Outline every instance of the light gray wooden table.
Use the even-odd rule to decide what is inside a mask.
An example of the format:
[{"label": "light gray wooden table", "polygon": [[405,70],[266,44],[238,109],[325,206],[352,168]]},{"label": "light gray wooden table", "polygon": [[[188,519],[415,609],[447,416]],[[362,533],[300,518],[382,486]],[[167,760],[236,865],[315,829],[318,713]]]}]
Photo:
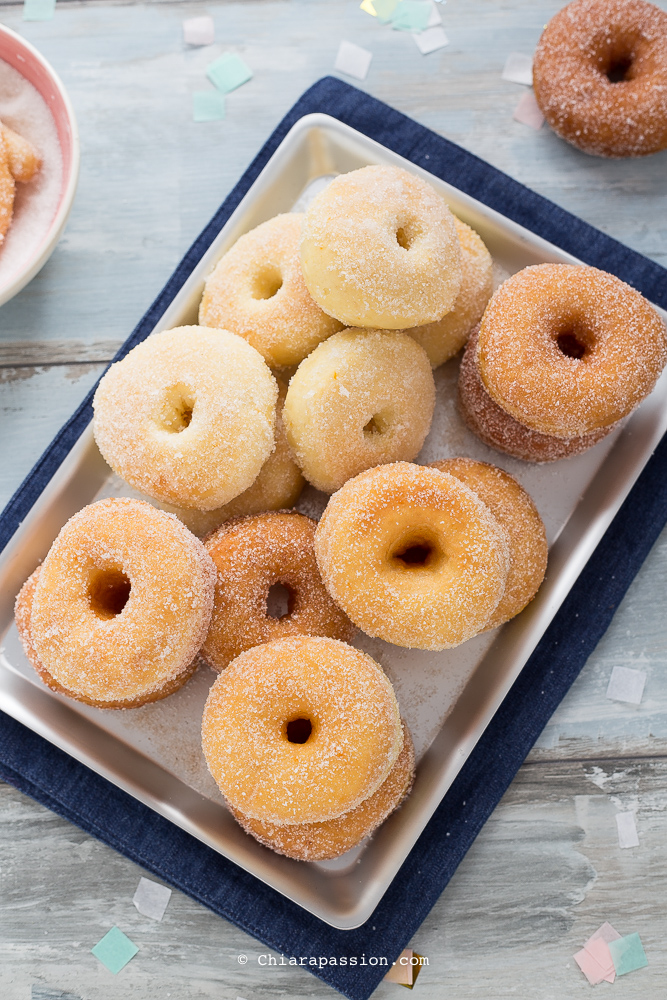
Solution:
[{"label": "light gray wooden table", "polygon": [[[0,504],[4,504],[163,285],[174,266],[300,92],[331,69],[342,38],[360,44],[375,54],[364,88],[651,258],[667,265],[667,152],[639,161],[610,162],[581,155],[545,129],[537,133],[511,119],[523,88],[500,79],[505,58],[510,51],[531,53],[547,20],[562,6],[557,0],[449,0],[441,11],[450,46],[423,58],[410,36],[383,28],[352,0],[248,0],[242,2],[145,4],[59,0],[54,21],[24,24],[20,5],[0,1],[0,21],[24,34],[53,63],[69,90],[82,130],[82,174],[75,207],[65,236],[45,269],[16,299],[0,308]],[[430,960],[415,986],[422,997],[571,999],[591,989],[570,957],[605,919],[624,934],[639,931],[651,965],[614,983],[615,996],[654,1000],[667,994],[667,631],[665,620],[667,536],[665,531],[618,611],[613,624],[412,944]],[[0,996],[6,1000],[69,994],[101,1000],[140,998],[333,997],[335,992],[299,969],[261,969],[256,959],[268,950],[176,891],[161,924],[141,917],[130,903],[142,870],[7,786],[0,784]],[[190,93],[205,86],[202,67],[227,48],[241,53],[256,75],[229,98],[226,122],[194,124]],[[115,978],[89,952],[114,922],[141,947],[138,956]],[[640,707],[611,702],[604,697],[610,673],[617,664],[643,669],[649,676]],[[212,13],[218,42],[212,48],[185,50],[180,31],[184,17]],[[629,851],[618,848],[615,812],[636,809],[640,846]],[[402,995],[396,985],[382,984],[377,1000]]]}]

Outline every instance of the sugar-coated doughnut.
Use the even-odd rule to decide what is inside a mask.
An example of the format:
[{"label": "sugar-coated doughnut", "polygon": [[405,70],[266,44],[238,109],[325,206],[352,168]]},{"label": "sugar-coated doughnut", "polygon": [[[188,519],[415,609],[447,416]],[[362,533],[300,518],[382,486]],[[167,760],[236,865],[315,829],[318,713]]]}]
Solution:
[{"label": "sugar-coated doughnut", "polygon": [[311,295],[324,310],[347,326],[398,329],[422,325],[441,319],[454,305],[461,283],[460,248],[453,217],[443,200],[427,182],[403,169],[391,166],[368,166],[339,176],[315,198],[306,211],[302,230],[301,259],[305,281]]},{"label": "sugar-coated doughnut", "polygon": [[[352,637],[354,629],[346,615],[335,605],[322,583],[314,552],[315,521],[297,512],[281,511],[235,519],[224,524],[203,541],[217,569],[217,579],[212,620],[200,654],[209,665],[220,672],[242,652],[258,644],[293,635],[321,635],[345,641]],[[267,606],[270,587],[279,583],[289,591],[288,612],[279,618],[272,617]]]},{"label": "sugar-coated doughnut", "polygon": [[207,280],[199,314],[199,322],[204,326],[226,329],[246,339],[263,357],[271,368],[296,365],[322,341],[341,328],[341,324],[322,310],[311,297],[304,281],[299,253],[302,213],[288,213],[268,220],[240,238],[221,259]]},{"label": "sugar-coated doughnut", "polygon": [[667,331],[661,318],[641,294],[614,276],[592,267],[558,264],[543,264],[525,268],[504,282],[491,299],[480,324],[476,355],[477,369],[486,392],[499,406],[524,425],[540,433],[568,439],[609,427],[630,413],[653,388],[667,360]]},{"label": "sugar-coated doughnut", "polygon": [[41,160],[37,151],[30,142],[0,121],[0,129],[7,151],[9,168],[15,180],[24,183],[29,182],[39,170],[41,166]]},{"label": "sugar-coated doughnut", "polygon": [[574,0],[555,15],[547,25],[538,43],[533,62],[533,78],[536,99],[545,118],[558,135],[587,153],[608,157],[638,157],[667,148],[667,12],[644,0]]},{"label": "sugar-coated doughnut", "polygon": [[279,853],[298,860],[311,861],[334,859],[357,845],[376,830],[384,820],[400,806],[409,793],[414,779],[414,748],[409,731],[403,721],[403,746],[394,766],[383,783],[371,796],[350,812],[324,823],[307,823],[295,825],[279,825],[248,818],[232,807],[232,814],[246,831],[261,843]]},{"label": "sugar-coated doughnut", "polygon": [[251,515],[273,510],[283,510],[292,507],[298,499],[304,486],[304,479],[292,456],[285,433],[282,414],[287,388],[281,380],[277,379],[279,391],[276,412],[275,437],[275,448],[262,467],[256,479],[248,489],[222,507],[207,511],[203,511],[192,508],[182,508],[161,502],[160,507],[176,515],[198,538],[207,535],[224,522],[234,517]]},{"label": "sugar-coated doughnut", "polygon": [[274,447],[275,408],[278,391],[276,382],[261,356],[245,340],[226,331],[195,327],[182,327],[152,335],[107,371],[94,394],[94,435],[100,451],[110,466],[132,486],[154,498],[182,507],[211,510],[228,503],[251,486]]},{"label": "sugar-coated doughnut", "polygon": [[483,630],[503,596],[510,566],[507,534],[487,507],[469,487],[455,477],[432,468],[398,463],[369,470],[346,483],[330,500],[317,529],[315,547],[322,578],[335,601],[365,633],[404,647],[439,650],[455,646]]},{"label": "sugar-coated doughnut", "polygon": [[494,628],[515,616],[533,599],[544,577],[548,553],[546,534],[543,522],[532,499],[514,477],[496,466],[466,458],[452,458],[431,463],[431,467],[454,476],[470,487],[485,504],[508,534],[510,565],[504,594],[484,629]]},{"label": "sugar-coated doughnut", "polygon": [[99,501],[78,512],[63,527],[40,568],[28,579],[17,599],[16,621],[27,656],[44,681],[52,688],[73,698],[101,708],[131,708],[165,697],[184,683],[196,667],[195,658],[208,630],[213,603],[215,568],[204,547],[177,519],[139,500],[118,498]]},{"label": "sugar-coated doughnut", "polygon": [[551,462],[580,454],[599,442],[614,429],[614,425],[567,439],[541,433],[525,426],[511,416],[493,401],[486,391],[479,376],[476,359],[478,328],[471,333],[461,362],[458,381],[458,406],[461,416],[471,431],[489,446],[525,461],[537,463]]},{"label": "sugar-coated doughnut", "polygon": [[9,156],[3,133],[0,129],[0,246],[12,220],[15,190],[15,182],[9,166]]},{"label": "sugar-coated doughnut", "polygon": [[434,369],[458,353],[465,344],[471,331],[480,320],[493,291],[492,258],[481,238],[472,228],[454,217],[455,224],[461,247],[461,258],[462,278],[460,290],[453,307],[441,320],[422,326],[406,330],[425,350]]},{"label": "sugar-coated doughnut", "polygon": [[283,415],[289,444],[306,479],[318,489],[331,493],[361,471],[379,464],[414,458],[421,448],[430,428],[435,402],[435,387],[431,368],[425,352],[407,333],[393,330],[377,331],[350,329],[336,334],[320,345],[298,368],[289,385]]},{"label": "sugar-coated doughnut", "polygon": [[323,823],[350,811],[374,793],[387,778],[401,751],[403,735],[398,707],[391,683],[376,662],[364,653],[337,640],[319,637],[296,636],[257,646],[241,654],[216,680],[209,692],[202,720],[202,745],[208,768],[231,807],[251,818],[280,824]]}]

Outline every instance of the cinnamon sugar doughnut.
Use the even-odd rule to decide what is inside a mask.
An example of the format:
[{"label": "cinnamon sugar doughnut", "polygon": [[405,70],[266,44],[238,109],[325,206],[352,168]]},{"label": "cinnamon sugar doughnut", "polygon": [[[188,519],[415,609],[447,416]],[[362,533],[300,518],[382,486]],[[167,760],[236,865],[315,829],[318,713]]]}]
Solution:
[{"label": "cinnamon sugar doughnut", "polygon": [[458,353],[465,344],[471,331],[480,320],[493,291],[492,257],[481,239],[472,228],[454,217],[454,221],[461,246],[461,257],[462,279],[460,290],[453,307],[441,320],[419,327],[414,327],[405,331],[423,347],[434,369]]},{"label": "cinnamon sugar doughnut", "polygon": [[574,0],[549,21],[538,43],[533,62],[533,78],[536,99],[545,118],[557,134],[586,153],[608,157],[638,157],[667,148],[667,12],[644,0]]},{"label": "cinnamon sugar doughnut", "polygon": [[478,373],[476,358],[478,331],[477,327],[471,334],[461,362],[458,381],[458,406],[461,416],[471,431],[489,446],[522,460],[537,463],[550,462],[580,454],[599,442],[614,429],[614,425],[569,439],[559,438],[532,430],[514,419],[492,400],[484,388]]},{"label": "cinnamon sugar doughnut", "polygon": [[152,335],[106,372],[97,389],[93,403],[95,414],[93,427],[97,445],[108,464],[132,486],[150,496],[177,506],[211,510],[226,504],[251,486],[273,449],[277,384],[260,355],[243,339],[227,331],[195,327],[178,328]]},{"label": "cinnamon sugar doughnut", "polygon": [[41,166],[41,160],[35,147],[27,140],[0,121],[0,132],[4,141],[7,152],[9,169],[15,180],[24,183],[29,182],[39,170]]},{"label": "cinnamon sugar doughnut", "polygon": [[131,708],[165,697],[183,684],[196,668],[195,658],[208,629],[213,603],[215,568],[201,543],[174,517],[138,500],[120,498],[99,501],[78,512],[62,528],[44,561],[24,585],[17,600],[16,622],[27,656],[44,681],[54,689],[74,699],[101,708]]},{"label": "cinnamon sugar doughnut", "polygon": [[296,365],[322,341],[341,328],[341,324],[322,310],[311,297],[304,281],[299,253],[302,213],[288,213],[268,220],[240,238],[221,259],[207,280],[199,314],[199,322],[204,326],[226,329],[246,339],[262,356],[271,368]]},{"label": "cinnamon sugar doughnut", "polygon": [[452,475],[403,462],[371,469],[346,483],[330,500],[316,531],[315,550],[322,577],[333,599],[364,632],[400,646],[436,650],[454,647],[483,629],[503,597],[509,569],[507,534],[477,494]]},{"label": "cinnamon sugar doughnut", "polygon": [[15,190],[15,182],[9,166],[9,155],[2,131],[0,131],[0,246],[12,220]]},{"label": "cinnamon sugar doughnut", "polygon": [[[300,513],[281,511],[235,519],[224,524],[203,542],[217,569],[217,580],[211,625],[200,653],[209,665],[220,672],[240,653],[256,645],[292,635],[322,635],[341,640],[350,640],[354,630],[348,619],[330,598],[321,580],[314,553],[315,522]],[[281,583],[290,594],[288,612],[280,618],[270,616],[267,605],[270,587]]]},{"label": "cinnamon sugar doughnut", "polygon": [[427,182],[403,169],[391,166],[368,166],[339,176],[312,201],[305,214],[302,231],[301,260],[305,281],[311,295],[324,310],[347,326],[398,329],[422,325],[441,319],[454,305],[461,283],[460,249],[453,217],[443,200]]},{"label": "cinnamon sugar doughnut", "polygon": [[612,275],[591,267],[560,264],[544,264],[525,268],[504,282],[492,297],[481,322],[475,358],[480,379],[488,395],[513,418],[533,430],[567,440],[609,427],[630,413],[653,388],[667,360],[667,331],[662,320],[640,293]]},{"label": "cinnamon sugar doughnut", "polygon": [[349,479],[365,469],[388,462],[413,459],[421,448],[430,428],[435,402],[435,387],[431,368],[425,352],[406,332],[392,330],[378,331],[351,329],[336,334],[320,345],[298,368],[290,383],[283,412],[288,441],[307,480],[318,489],[331,493]]},{"label": "cinnamon sugar doughnut", "polygon": [[413,744],[407,725],[402,721],[404,739],[401,751],[392,769],[383,784],[372,795],[351,811],[327,822],[292,825],[281,825],[250,819],[232,807],[231,812],[244,830],[264,845],[279,853],[298,860],[311,861],[334,859],[357,845],[376,830],[384,820],[400,806],[409,793],[413,782],[415,761]]},{"label": "cinnamon sugar doughnut", "polygon": [[484,630],[494,628],[515,616],[533,599],[544,577],[548,553],[545,528],[533,500],[514,477],[496,466],[466,458],[452,458],[431,463],[431,467],[450,474],[469,486],[486,505],[508,534],[510,565],[504,594]]},{"label": "cinnamon sugar doughnut", "polygon": [[218,677],[210,690],[202,720],[202,746],[209,770],[231,807],[249,818],[279,824],[323,823],[350,811],[374,793],[387,778],[401,751],[403,735],[397,702],[389,679],[367,654],[336,640],[320,637],[296,636],[257,646],[241,654]]},{"label": "cinnamon sugar doughnut", "polygon": [[192,508],[182,508],[162,502],[158,506],[176,515],[197,537],[203,537],[231,518],[261,513],[267,511],[287,509],[294,506],[303,489],[304,479],[292,456],[285,433],[281,412],[288,387],[277,378],[279,392],[276,410],[275,448],[262,467],[254,483],[241,494],[222,507],[209,511],[203,511]]}]

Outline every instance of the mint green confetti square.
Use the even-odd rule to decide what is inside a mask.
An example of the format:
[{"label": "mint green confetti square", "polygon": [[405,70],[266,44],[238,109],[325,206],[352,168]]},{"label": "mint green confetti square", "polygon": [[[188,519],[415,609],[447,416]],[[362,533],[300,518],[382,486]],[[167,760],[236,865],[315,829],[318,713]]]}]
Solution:
[{"label": "mint green confetti square", "polygon": [[638,933],[634,933],[608,943],[617,977],[647,966],[648,961]]},{"label": "mint green confetti square", "polygon": [[206,74],[211,82],[223,93],[229,93],[251,79],[253,75],[250,69],[241,57],[235,53],[225,53],[207,66]]},{"label": "mint green confetti square", "polygon": [[195,91],[193,94],[193,120],[198,123],[222,120],[225,118],[225,97],[219,90],[206,90],[204,91]]},{"label": "mint green confetti square", "polygon": [[24,0],[23,17],[23,21],[40,21],[49,20],[54,17],[56,0]]},{"label": "mint green confetti square", "polygon": [[122,970],[137,953],[139,949],[120,929],[114,926],[91,950],[95,957],[110,971],[115,974]]},{"label": "mint green confetti square", "polygon": [[373,5],[379,21],[384,24],[389,22],[400,0],[373,0]]},{"label": "mint green confetti square", "polygon": [[392,28],[413,33],[419,33],[426,29],[432,12],[430,0],[402,0],[397,6],[391,18]]}]

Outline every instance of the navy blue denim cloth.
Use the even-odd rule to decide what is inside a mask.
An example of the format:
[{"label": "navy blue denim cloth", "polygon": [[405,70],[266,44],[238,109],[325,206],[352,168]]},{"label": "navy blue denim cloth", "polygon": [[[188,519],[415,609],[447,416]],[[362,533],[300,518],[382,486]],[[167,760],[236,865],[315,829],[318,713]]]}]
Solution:
[{"label": "navy blue denim cloth", "polygon": [[[358,965],[305,967],[352,1000],[367,1000],[386,971],[367,962],[369,957],[386,956],[390,963],[413,937],[515,775],[525,757],[609,625],[614,612],[667,520],[667,441],[663,440],[497,713],[370,919],[359,929],[339,932],[312,916],[9,717],[0,713],[0,777],[284,955],[299,957],[357,957]],[[304,114],[326,111],[590,264],[615,273],[657,303],[667,308],[667,271],[576,218],[469,153],[353,87],[327,77],[308,90],[285,117],[186,256],[117,356],[121,357],[148,334],[289,129]],[[91,419],[91,393],[47,450],[0,516],[0,546],[4,546]]]}]

